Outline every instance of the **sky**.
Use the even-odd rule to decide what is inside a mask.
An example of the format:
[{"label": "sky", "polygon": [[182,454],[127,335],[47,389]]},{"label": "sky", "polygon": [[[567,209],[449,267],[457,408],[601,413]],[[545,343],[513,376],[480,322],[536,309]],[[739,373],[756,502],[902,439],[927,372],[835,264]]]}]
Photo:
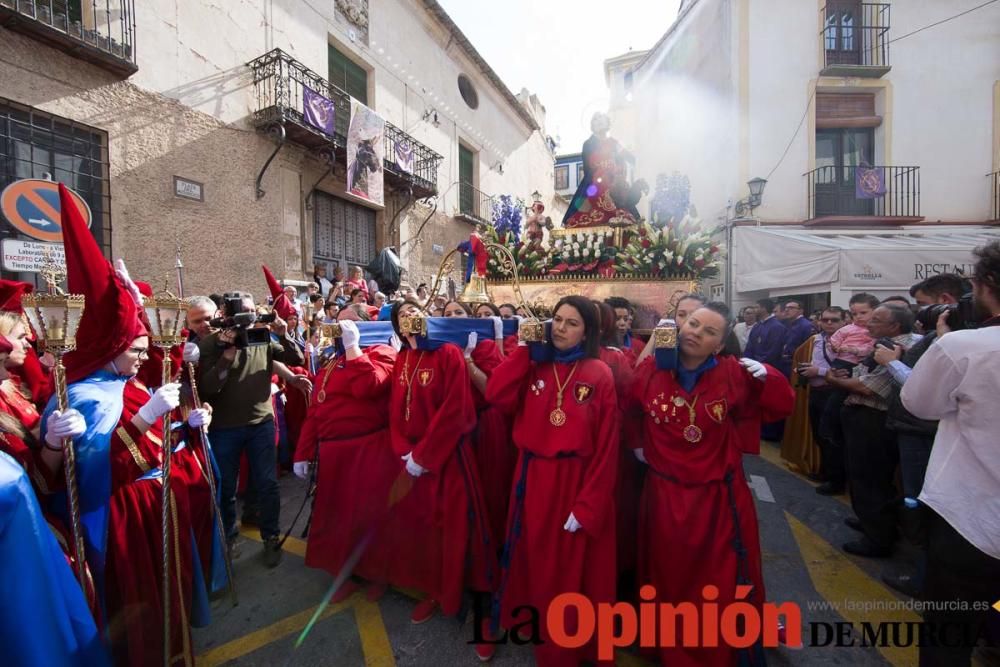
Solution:
[{"label": "sky", "polygon": [[558,153],[578,152],[589,135],[589,119],[594,112],[607,109],[608,92],[604,77],[603,60],[631,51],[648,49],[664,34],[676,16],[680,0],[509,0],[502,2],[486,2],[482,0],[438,0],[443,7],[478,51],[515,94],[523,87],[536,94],[546,109],[546,132],[559,140]]}]

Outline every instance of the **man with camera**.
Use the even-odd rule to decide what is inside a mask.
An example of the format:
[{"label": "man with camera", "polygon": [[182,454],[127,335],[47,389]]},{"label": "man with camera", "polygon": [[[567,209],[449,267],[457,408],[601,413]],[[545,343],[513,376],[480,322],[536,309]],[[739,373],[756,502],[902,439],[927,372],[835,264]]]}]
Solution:
[{"label": "man with camera", "polygon": [[[967,291],[966,280],[957,274],[947,273],[933,276],[913,285],[909,291],[921,308],[916,317],[917,323],[925,336],[904,353],[901,347],[875,346],[874,358],[879,364],[887,368],[893,379],[893,388],[888,402],[887,425],[896,435],[898,444],[902,487],[904,499],[900,517],[905,535],[919,545],[921,541],[923,511],[916,500],[920,494],[937,427],[937,421],[919,419],[905,409],[900,398],[900,390],[916,363],[937,339],[937,325],[942,313],[954,309]],[[924,556],[914,573],[883,574],[882,580],[896,590],[913,597],[919,596],[922,587],[925,569]]]},{"label": "man with camera", "polygon": [[[1000,422],[997,396],[1000,392],[1000,241],[974,249],[975,262],[971,300],[962,299],[956,308],[939,313],[938,340],[924,353],[903,386],[900,397],[905,408],[921,419],[940,420],[919,500],[927,507],[927,572],[923,592],[925,601],[939,603],[925,611],[924,620],[945,640],[920,646],[920,665],[966,665],[992,605],[1000,596],[1000,458],[997,446]],[[965,330],[951,331],[957,320],[967,320]]]},{"label": "man with camera", "polygon": [[265,564],[274,568],[280,560],[279,533],[279,494],[276,475],[275,431],[271,395],[271,378],[275,361],[299,367],[305,362],[301,350],[288,335],[286,322],[274,314],[257,316],[252,296],[237,292],[224,295],[224,317],[212,321],[212,326],[222,329],[203,338],[199,344],[200,358],[198,381],[204,398],[210,400],[214,410],[210,434],[221,475],[222,514],[227,536],[232,540],[236,537],[235,512],[235,496],[241,455],[245,450],[249,464],[250,483],[256,491],[260,515],[259,521]]},{"label": "man with camera", "polygon": [[[831,386],[850,392],[841,409],[841,420],[846,448],[846,459],[852,507],[858,517],[847,520],[848,525],[862,533],[862,538],[842,545],[845,551],[854,555],[869,557],[888,557],[896,540],[896,504],[895,471],[899,455],[895,435],[886,428],[886,415],[893,381],[886,368],[881,366],[869,355],[851,371],[832,369],[827,372],[826,379]],[[877,306],[868,322],[870,336],[886,347],[909,349],[918,338],[912,334],[913,314],[907,307],[895,302]]]}]

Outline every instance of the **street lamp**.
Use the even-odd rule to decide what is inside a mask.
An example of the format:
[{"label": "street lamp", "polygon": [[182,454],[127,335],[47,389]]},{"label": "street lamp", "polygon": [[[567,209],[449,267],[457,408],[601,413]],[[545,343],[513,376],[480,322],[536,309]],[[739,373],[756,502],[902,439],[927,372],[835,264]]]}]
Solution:
[{"label": "street lamp", "polygon": [[732,305],[733,297],[733,226],[736,219],[751,217],[754,209],[761,205],[763,193],[767,180],[756,176],[747,182],[750,194],[746,197],[736,202],[733,207],[734,217],[729,217],[727,208],[726,233],[726,261],[725,296],[727,305]]},{"label": "street lamp", "polygon": [[752,215],[753,210],[761,205],[763,190],[768,180],[758,177],[756,177],[747,182],[750,193],[748,197],[742,199],[735,204],[735,213],[737,218],[740,218]]},{"label": "street lamp", "polygon": [[542,197],[541,193],[536,189],[537,190],[534,190],[531,196],[532,196],[532,201],[541,201],[541,197]]}]

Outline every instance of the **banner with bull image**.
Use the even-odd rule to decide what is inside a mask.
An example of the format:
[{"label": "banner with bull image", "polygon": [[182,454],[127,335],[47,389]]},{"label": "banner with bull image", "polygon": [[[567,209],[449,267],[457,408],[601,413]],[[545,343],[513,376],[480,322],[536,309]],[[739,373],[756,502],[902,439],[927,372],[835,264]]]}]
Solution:
[{"label": "banner with bull image", "polygon": [[351,194],[380,206],[384,206],[383,183],[384,138],[385,120],[359,101],[352,98],[350,122],[347,139],[347,189]]}]

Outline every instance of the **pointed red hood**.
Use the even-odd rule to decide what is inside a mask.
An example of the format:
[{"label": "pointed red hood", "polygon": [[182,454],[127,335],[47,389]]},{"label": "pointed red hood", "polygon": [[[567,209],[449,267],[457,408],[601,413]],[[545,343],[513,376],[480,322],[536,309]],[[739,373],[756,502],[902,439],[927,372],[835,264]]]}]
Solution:
[{"label": "pointed red hood", "polygon": [[281,318],[286,320],[291,316],[297,315],[297,312],[284,293],[284,291],[279,282],[267,266],[262,265],[263,272],[267,283],[270,295],[273,300],[273,308],[275,313]]},{"label": "pointed red hood", "polygon": [[59,187],[62,230],[66,256],[69,293],[85,295],[86,301],[85,308],[76,337],[76,349],[64,357],[68,382],[79,381],[100,369],[126,350],[137,337],[149,334],[139,317],[141,311],[129,290],[116,275],[111,263],[104,257],[94,238],[85,224],[77,206],[64,185],[60,182]]},{"label": "pointed red hood", "polygon": [[21,300],[22,295],[33,292],[33,285],[23,282],[10,280],[0,279],[0,310],[15,312],[19,313],[23,312]]}]

